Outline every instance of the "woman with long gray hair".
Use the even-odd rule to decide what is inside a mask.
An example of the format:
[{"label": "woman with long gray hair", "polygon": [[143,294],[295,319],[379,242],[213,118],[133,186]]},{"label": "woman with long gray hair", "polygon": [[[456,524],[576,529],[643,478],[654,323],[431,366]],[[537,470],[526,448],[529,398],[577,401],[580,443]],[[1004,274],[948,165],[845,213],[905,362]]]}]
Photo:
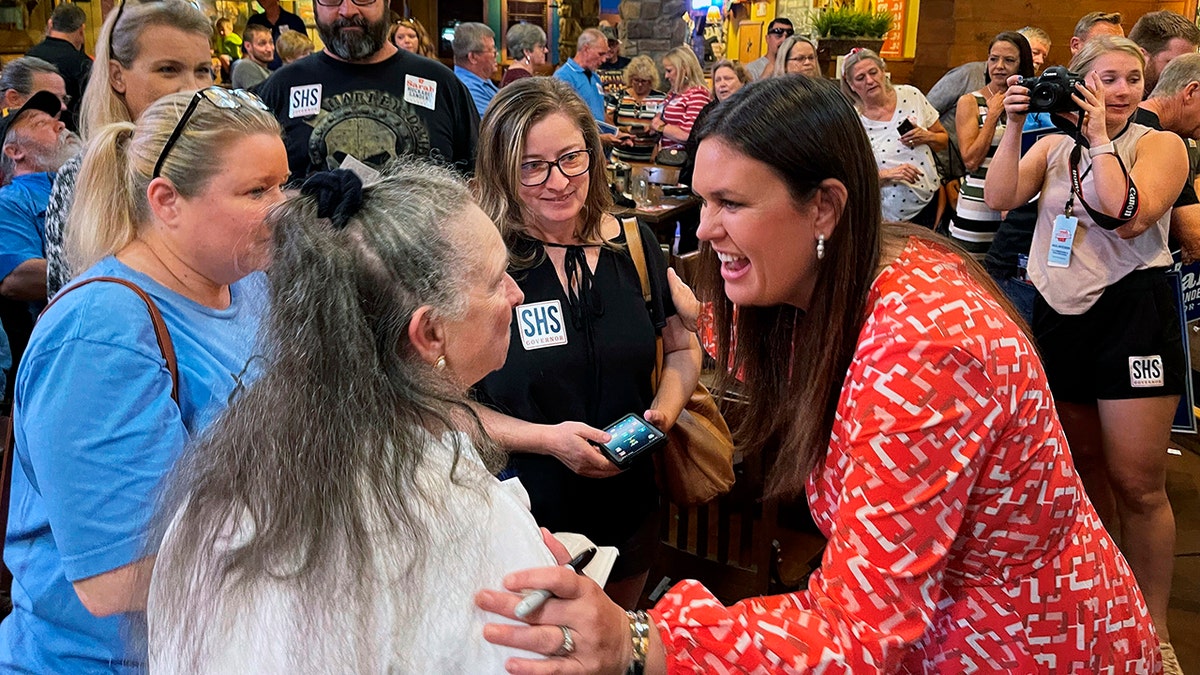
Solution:
[{"label": "woman with long gray hair", "polygon": [[160,518],[167,528],[153,580],[148,617],[152,672],[502,672],[505,658],[520,653],[482,640],[483,615],[470,606],[474,588],[534,561],[554,562],[528,509],[528,497],[516,481],[504,485],[491,475],[498,458],[464,396],[468,387],[505,362],[512,310],[524,297],[507,270],[508,255],[497,229],[448,170],[408,165],[365,189],[349,171],[317,174],[273,215],[276,255],[269,275],[272,303],[264,339],[266,356],[261,377],[187,454],[170,480]]}]

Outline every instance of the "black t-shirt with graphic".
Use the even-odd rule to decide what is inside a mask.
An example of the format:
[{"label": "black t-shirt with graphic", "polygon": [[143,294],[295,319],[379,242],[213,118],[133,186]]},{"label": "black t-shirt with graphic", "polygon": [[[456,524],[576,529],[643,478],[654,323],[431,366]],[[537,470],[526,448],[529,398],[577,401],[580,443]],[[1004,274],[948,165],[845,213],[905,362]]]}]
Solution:
[{"label": "black t-shirt with graphic", "polygon": [[450,69],[433,60],[402,51],[377,64],[345,64],[320,51],[278,70],[256,90],[282,124],[293,181],[304,178],[312,172],[337,168],[348,154],[378,170],[397,157],[427,157],[451,166],[466,175],[473,171],[480,118],[469,94]]}]

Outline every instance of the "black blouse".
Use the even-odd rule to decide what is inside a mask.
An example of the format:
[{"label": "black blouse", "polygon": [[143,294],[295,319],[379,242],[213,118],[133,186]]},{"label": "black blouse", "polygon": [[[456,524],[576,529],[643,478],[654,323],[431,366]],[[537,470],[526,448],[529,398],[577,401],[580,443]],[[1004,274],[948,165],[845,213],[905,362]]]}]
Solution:
[{"label": "black blouse", "polygon": [[[655,337],[675,311],[670,299],[665,263],[652,232],[642,225],[642,239],[651,249],[647,259],[653,297],[649,305],[643,300],[639,278],[622,233],[611,242],[617,247],[601,247],[595,271],[587,273],[583,247],[567,247],[567,278],[575,277],[571,294],[565,291],[541,241],[525,237],[513,244],[514,257],[536,256],[534,267],[512,272],[525,297],[512,324],[508,358],[503,368],[487,376],[476,388],[476,399],[505,414],[534,423],[551,425],[574,420],[602,429],[630,412],[643,413],[654,400],[651,378],[655,363]],[[620,545],[658,505],[651,457],[619,475],[604,479],[581,478],[553,456],[513,453],[508,470],[519,475],[529,493],[535,519],[550,530],[579,531],[603,545]]]}]

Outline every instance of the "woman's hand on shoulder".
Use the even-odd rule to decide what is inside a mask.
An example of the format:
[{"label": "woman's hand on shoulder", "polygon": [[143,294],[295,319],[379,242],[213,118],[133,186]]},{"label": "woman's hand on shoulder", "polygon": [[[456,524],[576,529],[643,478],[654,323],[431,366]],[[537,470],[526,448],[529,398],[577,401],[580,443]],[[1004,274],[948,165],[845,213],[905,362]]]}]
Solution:
[{"label": "woman's hand on shoulder", "polygon": [[597,478],[609,477],[618,474],[621,470],[608,460],[593,443],[599,444],[610,440],[612,435],[581,422],[570,421],[554,425],[543,426],[542,444],[547,454],[554,456],[575,473],[584,477]]}]

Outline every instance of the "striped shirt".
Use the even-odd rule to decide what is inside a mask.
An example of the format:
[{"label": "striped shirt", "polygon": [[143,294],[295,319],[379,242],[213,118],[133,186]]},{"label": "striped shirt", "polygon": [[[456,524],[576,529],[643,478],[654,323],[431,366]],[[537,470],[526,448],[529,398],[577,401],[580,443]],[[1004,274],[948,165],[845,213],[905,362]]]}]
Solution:
[{"label": "striped shirt", "polygon": [[[698,86],[689,89],[682,93],[671,92],[662,111],[662,119],[668,125],[678,126],[686,134],[690,134],[693,124],[701,111],[710,101],[713,95],[706,87]],[[687,141],[675,141],[664,136],[661,142],[661,149],[683,149]]]},{"label": "striped shirt", "polygon": [[[958,243],[981,259],[988,250],[1002,219],[1002,214],[988,207],[984,201],[984,185],[988,167],[1005,132],[1006,121],[1002,118],[997,124],[986,155],[979,167],[967,174],[963,179],[954,217],[949,226],[950,235]],[[983,90],[972,92],[978,107],[976,123],[979,129],[983,129],[988,113],[988,106]]]}]

